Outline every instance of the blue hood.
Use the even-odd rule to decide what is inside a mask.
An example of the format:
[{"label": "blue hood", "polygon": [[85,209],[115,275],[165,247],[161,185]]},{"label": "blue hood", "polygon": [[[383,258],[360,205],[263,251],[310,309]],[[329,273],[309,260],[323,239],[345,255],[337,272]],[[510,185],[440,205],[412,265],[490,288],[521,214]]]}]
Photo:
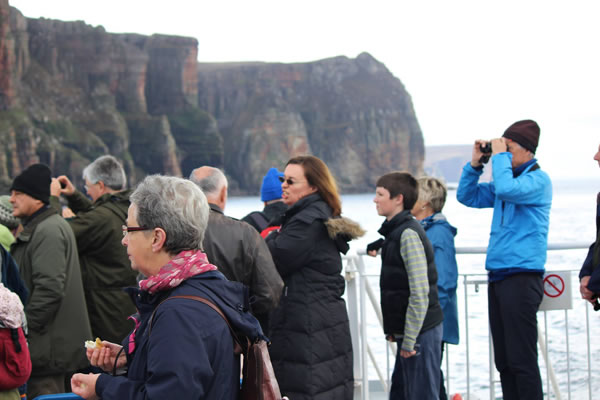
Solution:
[{"label": "blue hood", "polygon": [[455,227],[448,223],[446,218],[440,211],[420,221],[422,226],[426,231],[433,226],[436,225],[445,227],[450,230],[453,236],[456,236],[457,230]]}]

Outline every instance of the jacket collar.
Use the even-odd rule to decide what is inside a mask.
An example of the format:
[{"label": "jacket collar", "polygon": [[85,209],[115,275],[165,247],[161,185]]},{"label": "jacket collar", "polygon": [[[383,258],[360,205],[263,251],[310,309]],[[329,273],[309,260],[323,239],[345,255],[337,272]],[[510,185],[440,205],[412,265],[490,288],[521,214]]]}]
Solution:
[{"label": "jacket collar", "polygon": [[126,190],[110,193],[106,193],[101,196],[94,201],[94,206],[97,206],[111,201],[114,202],[125,200],[128,200],[131,193],[131,190],[128,189]]},{"label": "jacket collar", "polygon": [[51,207],[46,205],[24,221],[24,228],[17,238],[19,241],[28,242],[33,234],[37,226],[43,221],[58,212]]},{"label": "jacket collar", "polygon": [[283,215],[283,223],[302,211],[301,218],[307,222],[311,222],[317,219],[321,219],[325,221],[331,218],[331,209],[327,203],[322,199],[319,193],[313,193],[301,199],[291,206]]},{"label": "jacket collar", "polygon": [[217,212],[218,213],[224,215],[224,211],[218,206],[217,205],[212,203],[208,203],[211,211]]},{"label": "jacket collar", "polygon": [[386,237],[392,232],[399,226],[403,223],[410,219],[414,218],[410,212],[410,210],[403,210],[403,211],[394,216],[391,220],[385,220],[382,225],[378,231],[382,236]]}]

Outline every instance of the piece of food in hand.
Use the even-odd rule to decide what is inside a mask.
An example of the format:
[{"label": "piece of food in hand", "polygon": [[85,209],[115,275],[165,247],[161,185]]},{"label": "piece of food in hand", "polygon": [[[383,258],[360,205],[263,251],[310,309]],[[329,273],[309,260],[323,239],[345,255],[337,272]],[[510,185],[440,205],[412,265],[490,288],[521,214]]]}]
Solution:
[{"label": "piece of food in hand", "polygon": [[95,341],[90,340],[86,341],[85,342],[85,347],[88,349],[94,349],[98,348],[99,349],[103,347],[101,340],[98,336]]}]

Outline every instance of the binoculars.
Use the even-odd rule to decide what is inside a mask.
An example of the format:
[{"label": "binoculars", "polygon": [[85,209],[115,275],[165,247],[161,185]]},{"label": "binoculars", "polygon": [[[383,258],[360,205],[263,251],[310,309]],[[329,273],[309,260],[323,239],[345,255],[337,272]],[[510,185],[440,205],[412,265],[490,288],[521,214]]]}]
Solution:
[{"label": "binoculars", "polygon": [[480,151],[485,154],[483,154],[479,159],[480,163],[485,164],[488,162],[491,156],[492,151],[491,142],[486,142],[485,144],[481,144],[480,147]]}]

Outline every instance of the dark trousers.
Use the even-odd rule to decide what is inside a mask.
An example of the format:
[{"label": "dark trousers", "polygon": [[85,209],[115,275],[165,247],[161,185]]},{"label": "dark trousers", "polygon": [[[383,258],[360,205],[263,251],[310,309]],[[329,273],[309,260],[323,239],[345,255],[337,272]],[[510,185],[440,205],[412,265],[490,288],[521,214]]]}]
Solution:
[{"label": "dark trousers", "polygon": [[503,396],[503,400],[534,400],[543,399],[542,385],[538,363],[537,340],[537,312],[543,296],[543,282],[540,274],[532,273],[519,273],[489,284],[488,293],[488,299],[489,319],[493,342],[496,367],[500,374]]},{"label": "dark trousers", "polygon": [[442,329],[442,322],[436,326],[422,333],[417,337],[415,347],[417,354],[409,358],[403,358],[400,354],[402,341],[397,341],[398,348],[394,370],[392,374],[390,394],[389,400],[436,400],[439,398],[440,368]]},{"label": "dark trousers", "polygon": [[440,394],[439,399],[442,400],[448,400],[448,398],[445,386],[445,381],[443,373],[443,368],[442,370],[441,365],[443,357],[444,348],[446,344],[446,342],[442,341],[440,359]]}]

